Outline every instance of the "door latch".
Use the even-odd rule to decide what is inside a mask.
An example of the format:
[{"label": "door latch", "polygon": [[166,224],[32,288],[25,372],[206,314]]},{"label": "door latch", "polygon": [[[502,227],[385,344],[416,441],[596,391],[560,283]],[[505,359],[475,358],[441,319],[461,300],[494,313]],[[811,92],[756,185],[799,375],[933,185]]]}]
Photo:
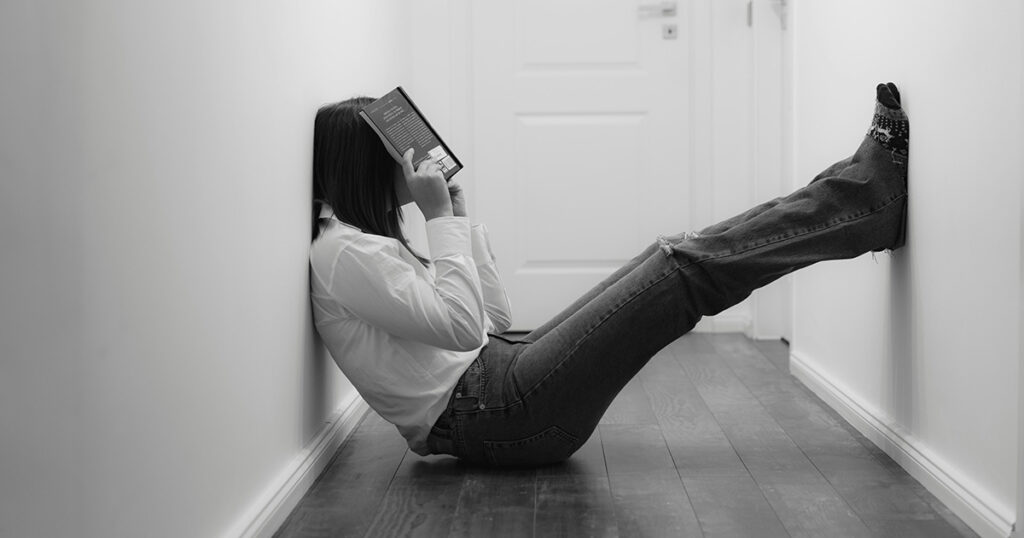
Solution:
[{"label": "door latch", "polygon": [[638,6],[638,14],[643,18],[675,17],[677,14],[677,2],[673,1],[666,1],[655,4],[642,4]]}]

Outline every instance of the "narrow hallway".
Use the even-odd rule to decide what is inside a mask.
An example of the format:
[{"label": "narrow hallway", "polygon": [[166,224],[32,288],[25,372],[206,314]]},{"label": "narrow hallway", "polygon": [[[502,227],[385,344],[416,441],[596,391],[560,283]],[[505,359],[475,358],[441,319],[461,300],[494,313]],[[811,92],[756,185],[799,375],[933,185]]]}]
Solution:
[{"label": "narrow hallway", "polygon": [[838,536],[945,537],[978,536],[911,476],[788,373],[788,347],[780,341],[753,341],[740,334],[689,333],[660,352],[617,398],[593,436],[567,463],[546,468],[519,470],[473,468],[447,456],[420,457],[410,452],[396,429],[371,411],[275,536],[282,537],[346,536],[661,536]]},{"label": "narrow hallway", "polygon": [[[515,0],[368,0],[284,2],[5,0],[0,3],[0,495],[0,538],[269,538],[273,536],[548,536],[555,535],[1024,537],[1024,0],[935,3],[929,0]],[[368,399],[361,377],[342,370],[351,340],[337,337],[332,355],[314,310],[311,246],[325,206],[313,156],[348,153],[354,168],[366,163],[343,143],[316,145],[316,118],[323,107],[360,97],[380,97],[401,86],[465,167],[442,204],[449,234],[432,249],[424,210],[413,199],[392,226],[407,179],[391,189],[373,173],[334,174],[332,185],[375,196],[333,196],[363,214],[367,207],[390,226],[357,237],[407,256],[364,265],[368,279],[395,291],[387,266],[416,271],[421,297],[461,298],[464,313],[487,313],[478,258],[502,283],[510,306],[491,332],[536,330],[661,237],[697,231],[807,185],[825,167],[850,156],[872,126],[877,83],[897,84],[914,133],[909,146],[906,246],[895,251],[805,267],[698,323],[695,332],[661,351],[621,394],[589,442],[565,465],[518,471],[474,468],[447,457],[419,458],[371,406],[398,423],[390,389]],[[355,328],[387,344],[362,355],[370,370],[390,358],[409,359],[397,378],[429,380],[443,369],[448,381],[408,391],[413,398],[454,394],[471,356],[422,369],[423,351],[450,351],[385,329],[422,318],[402,309]],[[651,324],[630,322],[604,342],[638,347],[657,341],[634,334]],[[433,262],[449,254],[462,259],[462,286]],[[380,176],[404,178],[397,163],[379,159]],[[537,437],[532,433],[482,441],[512,445]],[[405,416],[437,409],[417,398]],[[576,385],[585,389],[615,376],[593,376]],[[331,295],[337,307],[360,292]],[[645,308],[657,322],[677,319]]]}]

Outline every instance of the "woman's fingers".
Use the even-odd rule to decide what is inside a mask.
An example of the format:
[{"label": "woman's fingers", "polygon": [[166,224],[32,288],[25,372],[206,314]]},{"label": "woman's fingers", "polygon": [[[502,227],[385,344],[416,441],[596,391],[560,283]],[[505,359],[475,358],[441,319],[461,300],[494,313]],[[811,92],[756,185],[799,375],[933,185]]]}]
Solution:
[{"label": "woman's fingers", "polygon": [[415,152],[415,148],[409,148],[403,155],[401,163],[403,170],[407,178],[411,176],[414,172],[412,158]]},{"label": "woman's fingers", "polygon": [[431,173],[437,170],[439,170],[439,166],[436,160],[432,158],[428,158],[421,162],[419,167],[417,171],[420,173]]},{"label": "woman's fingers", "polygon": [[440,166],[437,160],[431,157],[426,158],[420,162],[418,166],[414,165],[413,158],[415,152],[414,148],[410,148],[404,153],[401,161],[401,165],[406,179],[410,181],[414,180],[418,181],[424,179],[425,176],[441,175]]},{"label": "woman's fingers", "polygon": [[453,216],[467,216],[466,202],[462,187],[460,184],[453,179],[447,183],[449,197],[450,195],[453,211]]}]

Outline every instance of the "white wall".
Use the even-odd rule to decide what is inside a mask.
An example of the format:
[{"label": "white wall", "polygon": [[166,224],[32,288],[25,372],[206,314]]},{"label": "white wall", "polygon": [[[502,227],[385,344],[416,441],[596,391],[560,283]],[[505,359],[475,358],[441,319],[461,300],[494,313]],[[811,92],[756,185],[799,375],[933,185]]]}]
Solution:
[{"label": "white wall", "polygon": [[792,47],[794,105],[793,160],[796,180],[802,184],[827,165],[853,152],[869,124],[875,83],[890,80],[899,84],[911,122],[909,246],[893,255],[822,264],[799,273],[795,278],[793,368],[856,421],[983,536],[1005,535],[1015,518],[1017,463],[1017,409],[1020,302],[1022,129],[1021,125],[1022,3],[1012,0],[936,4],[928,0],[884,1],[798,0],[794,7]]},{"label": "white wall", "polygon": [[10,0],[0,4],[0,352],[0,536],[213,536],[226,532],[321,430],[327,417],[354,393],[313,336],[307,289],[312,125],[317,106],[356,94],[385,92],[410,73],[404,1],[220,2],[57,1]]}]

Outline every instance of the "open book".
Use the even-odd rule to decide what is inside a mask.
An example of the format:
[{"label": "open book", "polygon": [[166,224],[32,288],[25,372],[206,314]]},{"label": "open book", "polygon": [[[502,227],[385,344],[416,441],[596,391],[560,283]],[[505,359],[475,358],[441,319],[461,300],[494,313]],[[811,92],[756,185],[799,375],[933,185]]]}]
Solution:
[{"label": "open book", "polygon": [[362,109],[360,115],[377,133],[395,160],[401,161],[403,155],[410,147],[415,149],[413,160],[414,168],[430,156],[438,162],[446,180],[450,178],[463,167],[460,162],[441,139],[403,89],[399,86]]}]

